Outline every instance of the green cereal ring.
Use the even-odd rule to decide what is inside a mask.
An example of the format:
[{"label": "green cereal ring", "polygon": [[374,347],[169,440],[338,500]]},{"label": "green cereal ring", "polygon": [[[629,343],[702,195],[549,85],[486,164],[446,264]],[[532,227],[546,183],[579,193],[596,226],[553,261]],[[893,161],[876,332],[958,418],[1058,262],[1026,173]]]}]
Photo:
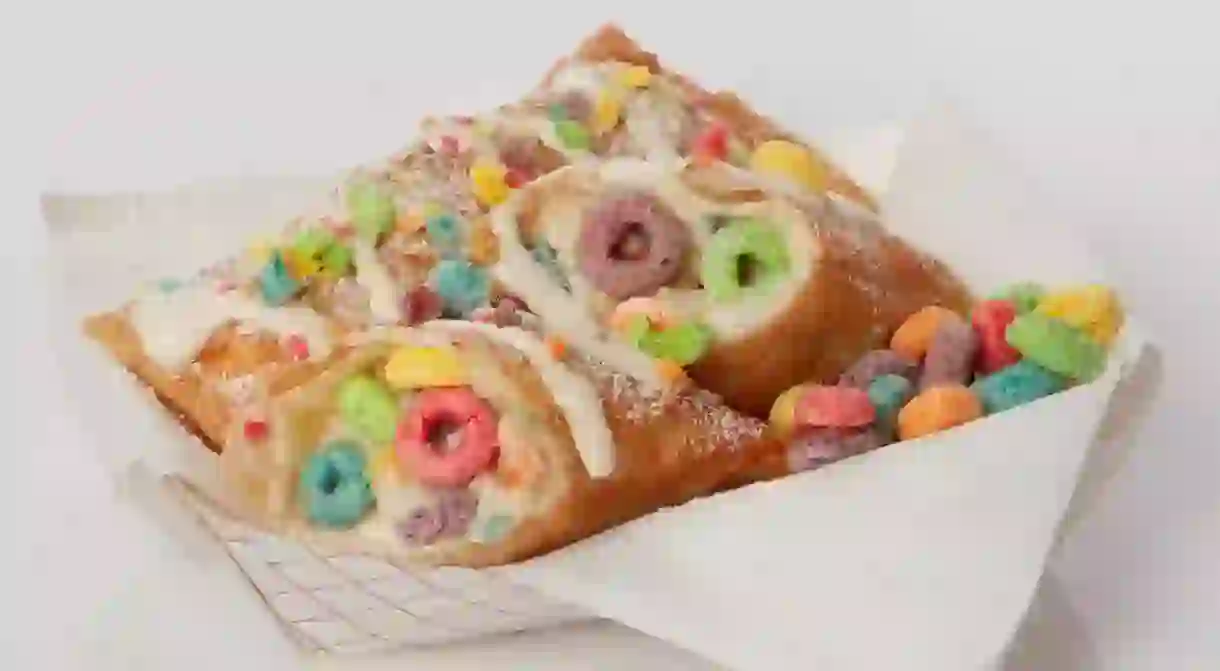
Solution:
[{"label": "green cereal ring", "polygon": [[1010,285],[992,295],[991,299],[1010,301],[1015,306],[1017,314],[1021,315],[1033,311],[1038,305],[1045,293],[1045,289],[1040,284],[1032,282],[1022,282]]},{"label": "green cereal ring", "polygon": [[1018,362],[984,378],[977,380],[970,388],[982,402],[985,412],[991,414],[1004,411],[1025,404],[1060,391],[1066,387],[1065,379],[1027,359]]},{"label": "green cereal ring", "polygon": [[396,207],[390,194],[377,184],[369,182],[357,182],[348,187],[346,203],[355,228],[364,239],[373,242],[393,228],[396,218]]},{"label": "green cereal ring", "polygon": [[389,389],[371,376],[357,375],[344,380],[338,388],[337,398],[340,415],[345,425],[361,437],[376,444],[386,444],[391,443],[395,435],[399,413],[398,405]]},{"label": "green cereal ring", "polygon": [[292,248],[303,257],[318,258],[335,240],[334,234],[323,228],[310,228],[298,234],[292,244]]},{"label": "green cereal ring", "polygon": [[1101,373],[1106,363],[1106,350],[1082,332],[1058,320],[1035,312],[1031,312],[1017,317],[1007,328],[1006,340],[1026,358],[1054,373],[1082,382],[1088,382]]},{"label": "green cereal ring", "polygon": [[591,143],[591,138],[588,129],[579,122],[570,120],[561,120],[554,123],[554,129],[557,136],[566,148],[574,150],[588,150]]},{"label": "green cereal ring", "polygon": [[325,250],[321,255],[321,262],[323,270],[328,274],[335,277],[339,277],[348,274],[352,265],[353,253],[351,249],[344,245],[336,243],[329,246]]},{"label": "green cereal ring", "polygon": [[649,330],[639,338],[637,346],[644,351],[656,358],[672,361],[682,366],[690,365],[699,359],[709,347],[712,339],[712,332],[704,325],[687,323],[668,327],[662,330]]},{"label": "green cereal ring", "polygon": [[712,298],[718,301],[729,301],[739,299],[747,292],[765,292],[784,281],[789,272],[790,260],[783,235],[774,227],[753,219],[740,219],[729,224],[715,233],[705,248],[701,264],[701,281]]}]

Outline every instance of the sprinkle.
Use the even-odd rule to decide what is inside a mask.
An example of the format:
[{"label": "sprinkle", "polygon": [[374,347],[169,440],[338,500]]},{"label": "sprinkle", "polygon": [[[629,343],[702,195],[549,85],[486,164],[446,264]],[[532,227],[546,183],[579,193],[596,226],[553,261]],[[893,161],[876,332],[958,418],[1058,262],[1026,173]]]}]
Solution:
[{"label": "sprinkle", "polygon": [[425,286],[419,286],[404,295],[401,305],[403,323],[409,326],[414,326],[441,316],[443,309],[443,299],[436,292]]},{"label": "sprinkle", "polygon": [[548,118],[553,122],[558,123],[568,119],[568,109],[561,101],[548,105],[547,110]]},{"label": "sprinkle", "polygon": [[426,220],[436,216],[439,216],[445,213],[445,208],[440,204],[436,202],[427,202],[422,208],[422,215]]},{"label": "sprinkle", "polygon": [[684,383],[687,379],[685,372],[681,365],[674,361],[666,359],[656,359],[656,368],[658,373],[664,380],[672,385]]},{"label": "sprinkle", "polygon": [[647,66],[636,65],[628,68],[620,73],[618,77],[618,82],[625,87],[636,89],[646,88],[650,85],[653,75]]},{"label": "sprinkle", "polygon": [[247,255],[256,263],[260,265],[266,264],[270,260],[275,248],[273,243],[267,240],[258,240],[251,244],[246,251]]},{"label": "sprinkle", "polygon": [[269,425],[265,420],[257,419],[245,420],[243,427],[243,434],[246,440],[253,442],[262,442],[269,436]]},{"label": "sprinkle", "polygon": [[518,169],[510,168],[506,171],[504,178],[505,182],[510,188],[515,189],[519,188],[525,184],[528,180],[524,172]]},{"label": "sprinkle", "polygon": [[513,518],[507,515],[499,514],[490,517],[486,522],[483,530],[482,537],[485,543],[498,541],[506,535],[513,528]]},{"label": "sprinkle", "polygon": [[560,338],[553,336],[548,336],[546,339],[546,344],[551,357],[557,360],[562,360],[565,356],[567,352],[567,344]]},{"label": "sprinkle", "polygon": [[373,480],[379,482],[387,484],[393,484],[397,483],[399,474],[397,459],[393,448],[384,448],[376,452],[373,456],[370,462],[370,473]]},{"label": "sprinkle", "polygon": [[303,361],[308,360],[310,353],[309,346],[307,340],[299,334],[291,334],[285,338],[285,344],[293,361]]},{"label": "sprinkle", "polygon": [[697,162],[705,164],[725,160],[728,156],[728,127],[720,121],[711,121],[694,141],[692,152],[693,156]]},{"label": "sprinkle", "polygon": [[398,215],[395,225],[396,229],[404,233],[412,233],[418,231],[426,225],[425,218],[416,213],[410,212],[403,212]]},{"label": "sprinkle", "polygon": [[471,180],[473,193],[480,204],[489,208],[499,204],[507,198],[509,193],[509,188],[506,182],[506,169],[501,165],[480,159],[470,169],[469,176]]},{"label": "sprinkle", "polygon": [[469,231],[469,238],[467,244],[467,256],[474,263],[480,265],[492,265],[497,261],[499,252],[499,244],[494,232],[489,224],[483,220],[479,220],[472,225]]}]

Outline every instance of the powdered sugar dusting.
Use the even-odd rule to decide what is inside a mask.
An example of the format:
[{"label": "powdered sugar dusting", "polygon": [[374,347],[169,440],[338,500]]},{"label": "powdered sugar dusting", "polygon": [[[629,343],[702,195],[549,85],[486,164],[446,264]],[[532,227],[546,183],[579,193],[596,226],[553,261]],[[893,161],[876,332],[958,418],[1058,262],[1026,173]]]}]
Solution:
[{"label": "powdered sugar dusting", "polygon": [[684,421],[693,422],[698,429],[688,440],[686,447],[693,449],[703,447],[708,450],[733,450],[762,437],[765,429],[765,422],[741,414],[724,405],[719,396],[703,389],[677,389],[649,390],[634,379],[600,362],[582,357],[573,357],[571,363],[594,380],[604,398],[617,405],[626,407],[626,419],[635,424],[645,424],[656,421],[666,414],[676,415]]}]

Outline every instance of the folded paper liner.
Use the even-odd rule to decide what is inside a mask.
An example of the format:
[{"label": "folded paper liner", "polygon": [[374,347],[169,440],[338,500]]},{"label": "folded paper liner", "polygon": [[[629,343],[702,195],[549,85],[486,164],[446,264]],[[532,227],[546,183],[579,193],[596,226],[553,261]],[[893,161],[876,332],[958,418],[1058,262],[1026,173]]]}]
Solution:
[{"label": "folded paper liner", "polygon": [[[524,564],[479,571],[461,569],[406,571],[362,556],[327,556],[301,544],[261,533],[209,504],[219,493],[213,459],[122,372],[79,336],[79,317],[123,302],[140,282],[181,275],[241,248],[259,229],[270,231],[307,205],[334,180],[300,178],[187,187],[171,193],[45,198],[45,210],[53,235],[61,355],[82,416],[127,492],[191,543],[221,544],[293,637],[310,649],[381,651],[600,617],[610,618],[736,669],[891,669],[944,671],[995,667],[1024,616],[1070,503],[1076,515],[1089,501],[1071,499],[1111,395],[1139,359],[1145,340],[1130,319],[1104,374],[1096,382],[935,436],[897,444],[826,468],[715,496],[660,512]],[[904,131],[896,154],[876,134],[840,152],[845,165],[868,165],[882,184],[888,227],[947,262],[982,294],[1013,281],[1036,280],[1049,285],[1107,281],[1100,267],[1050,204],[1030,190],[997,152],[946,105],[931,108]],[[1115,431],[1100,448],[1118,453]]]}]

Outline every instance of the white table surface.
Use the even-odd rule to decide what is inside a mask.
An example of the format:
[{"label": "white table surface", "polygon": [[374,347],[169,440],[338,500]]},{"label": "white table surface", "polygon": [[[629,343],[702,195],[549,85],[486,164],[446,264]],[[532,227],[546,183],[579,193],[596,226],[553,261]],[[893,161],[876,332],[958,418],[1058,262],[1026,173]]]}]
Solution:
[{"label": "white table surface", "polygon": [[[1038,648],[1043,660],[1024,669],[1181,669],[1212,667],[1220,657],[1220,640],[1210,632],[1220,613],[1220,534],[1216,413],[1202,402],[1220,367],[1209,354],[1220,337],[1217,216],[1220,203],[1220,88],[1214,84],[1220,57],[1210,18],[1187,3],[1050,2],[884,1],[789,3],[754,0],[735,10],[622,0],[600,8],[519,1],[511,3],[443,3],[425,10],[412,3],[335,3],[327,9],[198,3],[39,5],[42,15],[11,23],[3,61],[17,86],[0,135],[7,159],[23,149],[36,152],[8,182],[69,192],[145,188],[214,176],[328,170],[399,145],[424,110],[467,109],[510,98],[600,20],[614,16],[676,65],[712,85],[733,88],[798,128],[864,127],[913,113],[932,89],[946,92],[973,114],[1040,182],[1073,206],[1080,216],[1062,226],[1082,229],[1112,266],[1120,288],[1162,349],[1164,380],[1154,413],[1138,433],[1140,448],[1106,497],[1056,559]],[[7,220],[3,285],[31,318],[3,334],[12,471],[0,506],[8,532],[0,591],[0,661],[47,669],[290,669],[314,663],[295,656],[249,595],[221,572],[193,564],[175,543],[119,503],[63,403],[53,355],[47,347],[40,262],[45,240],[32,199]],[[435,651],[393,662],[431,669],[709,668],[695,659],[625,630],[600,627],[453,651]],[[481,82],[465,93],[438,80],[442,75]],[[334,668],[390,668],[389,664],[343,662]],[[820,95],[789,96],[784,91],[812,85]]]}]

